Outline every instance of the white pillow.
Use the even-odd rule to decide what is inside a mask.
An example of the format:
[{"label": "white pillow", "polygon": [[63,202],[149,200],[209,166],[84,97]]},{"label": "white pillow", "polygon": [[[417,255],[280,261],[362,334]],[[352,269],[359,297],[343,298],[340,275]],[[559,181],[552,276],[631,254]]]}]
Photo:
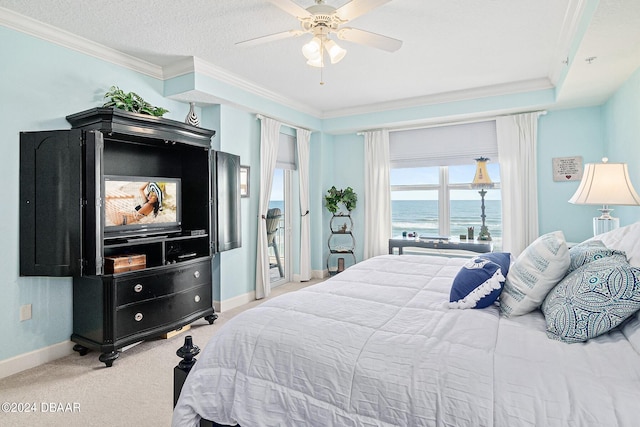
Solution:
[{"label": "white pillow", "polygon": [[522,315],[530,312],[539,307],[548,293],[565,275],[570,264],[570,257],[564,235],[560,230],[541,236],[528,246],[518,257],[509,270],[500,300],[501,314],[506,317]]},{"label": "white pillow", "polygon": [[607,248],[625,251],[629,264],[635,267],[640,267],[640,222],[636,222],[636,223],[601,234],[591,239],[601,240]]},{"label": "white pillow", "polygon": [[622,331],[625,336],[630,343],[640,355],[640,311],[639,311],[625,322],[622,327]]}]

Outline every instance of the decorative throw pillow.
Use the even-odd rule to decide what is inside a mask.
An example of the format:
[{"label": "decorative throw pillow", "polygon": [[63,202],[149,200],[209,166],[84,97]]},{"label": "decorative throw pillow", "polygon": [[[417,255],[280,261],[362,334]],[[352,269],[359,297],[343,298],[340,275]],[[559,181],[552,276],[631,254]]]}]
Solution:
[{"label": "decorative throw pillow", "polygon": [[566,274],[568,274],[583,265],[605,257],[614,257],[619,258],[624,261],[626,261],[626,254],[622,251],[607,248],[603,242],[599,240],[588,240],[570,248],[569,250],[570,260],[570,265]]},{"label": "decorative throw pillow", "polygon": [[609,257],[600,259],[584,265],[565,277],[547,296],[542,306],[547,325],[547,333],[549,337],[566,342],[582,342],[607,332],[621,323],[640,308],[640,269],[632,266],[618,258]]},{"label": "decorative throw pillow", "polygon": [[564,235],[560,230],[541,236],[528,246],[517,258],[509,270],[500,300],[501,314],[506,317],[522,315],[530,312],[539,307],[548,293],[565,275],[570,263],[570,258]]},{"label": "decorative throw pillow", "polygon": [[510,260],[510,253],[493,253],[475,257],[463,266],[454,279],[450,294],[450,300],[449,307],[458,309],[477,308],[484,308],[489,306],[495,302],[498,298],[502,289],[509,266]]},{"label": "decorative throw pillow", "polygon": [[488,259],[500,265],[502,272],[506,279],[506,277],[508,274],[511,263],[511,254],[507,252],[492,252],[490,253],[483,254],[479,256],[479,257]]},{"label": "decorative throw pillow", "polygon": [[640,267],[640,246],[637,241],[640,240],[640,221],[639,221],[630,225],[618,228],[608,232],[596,236],[591,240],[600,240],[604,243],[606,247],[619,250],[625,252],[629,264],[636,267]]}]

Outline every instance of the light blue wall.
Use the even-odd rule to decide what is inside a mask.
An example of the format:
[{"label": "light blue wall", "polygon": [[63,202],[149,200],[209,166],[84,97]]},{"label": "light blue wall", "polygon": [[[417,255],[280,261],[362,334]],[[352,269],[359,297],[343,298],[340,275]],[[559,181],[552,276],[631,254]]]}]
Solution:
[{"label": "light blue wall", "polygon": [[220,280],[214,283],[214,293],[219,293],[219,298],[213,298],[220,301],[250,292],[255,289],[255,278],[256,240],[253,236],[257,236],[257,219],[259,187],[259,155],[260,123],[254,115],[230,106],[222,105],[218,108],[220,112],[219,138],[221,151],[239,155],[242,164],[250,167],[250,198],[241,198],[241,221],[242,247],[218,254],[220,265]]},{"label": "light blue wall", "polygon": [[[605,139],[606,143],[606,155],[610,162],[628,162],[630,177],[636,191],[640,193],[640,69],[638,69],[603,107],[606,127]],[[619,217],[622,226],[627,225],[640,220],[640,207],[624,206],[616,206],[613,216]]]},{"label": "light blue wall", "polygon": [[329,153],[333,150],[331,144],[333,137],[324,133],[316,132],[311,135],[309,156],[310,160],[310,172],[309,181],[310,203],[311,265],[311,270],[321,271],[325,269],[325,257],[326,241],[323,234],[326,222],[324,215],[326,210],[323,203],[323,196],[326,184],[324,181],[325,177],[332,174],[333,168],[333,163]]},{"label": "light blue wall", "polygon": [[593,235],[592,228],[592,219],[598,212],[594,206],[576,205],[567,203],[578,187],[580,181],[557,182],[553,181],[552,166],[552,159],[556,157],[564,157],[583,156],[583,162],[599,161],[605,152],[604,141],[604,125],[600,107],[550,111],[539,119],[537,159],[539,215],[539,230],[541,234],[562,229],[567,240],[573,242],[579,242]]},{"label": "light blue wall", "polygon": [[364,176],[364,137],[356,134],[347,134],[345,135],[336,135],[326,141],[325,160],[327,166],[324,170],[324,183],[322,191],[322,206],[324,226],[323,268],[326,268],[326,258],[328,254],[328,240],[330,233],[329,225],[332,215],[324,206],[324,197],[327,193],[328,189],[334,186],[338,189],[343,189],[351,186],[358,196],[356,207],[351,213],[353,222],[353,232],[356,239],[356,249],[355,253],[357,261],[363,261],[364,225],[364,195],[365,191]]}]

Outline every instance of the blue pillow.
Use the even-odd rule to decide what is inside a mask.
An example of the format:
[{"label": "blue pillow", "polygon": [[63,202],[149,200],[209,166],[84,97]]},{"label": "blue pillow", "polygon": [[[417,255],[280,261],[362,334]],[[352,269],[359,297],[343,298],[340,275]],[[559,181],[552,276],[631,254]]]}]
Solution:
[{"label": "blue pillow", "polygon": [[488,259],[500,265],[503,276],[507,276],[511,262],[511,254],[506,252],[492,252],[490,253],[484,254],[479,257],[483,258]]},{"label": "blue pillow", "polygon": [[508,270],[510,261],[510,254],[506,253],[493,253],[475,257],[463,266],[454,279],[450,294],[450,300],[449,307],[458,309],[477,308],[485,308],[493,304],[498,298],[502,290]]},{"label": "blue pillow", "polygon": [[607,332],[620,324],[640,308],[640,269],[633,267],[618,257],[606,257],[585,264],[566,276],[547,296],[541,306],[547,323],[547,335],[551,338],[566,342],[582,342]]},{"label": "blue pillow", "polygon": [[567,274],[586,264],[605,257],[616,257],[623,261],[626,261],[626,256],[625,252],[613,249],[608,249],[602,241],[598,240],[589,240],[572,247],[569,250],[570,260],[570,264],[566,274]]}]

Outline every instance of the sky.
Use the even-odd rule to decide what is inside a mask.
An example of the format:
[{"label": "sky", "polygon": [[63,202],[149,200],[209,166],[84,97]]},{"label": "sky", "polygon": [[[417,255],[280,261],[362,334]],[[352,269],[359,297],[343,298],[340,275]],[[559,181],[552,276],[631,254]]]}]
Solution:
[{"label": "sky", "polygon": [[[439,176],[439,167],[427,167],[421,168],[391,169],[390,174],[391,185],[416,184],[438,184]],[[449,182],[452,184],[463,184],[472,183],[476,169],[475,165],[463,165],[449,166]],[[393,191],[391,197],[392,200],[438,200],[438,194],[436,190],[430,191]],[[479,198],[478,190],[469,188],[469,190],[451,190],[451,200],[475,200]],[[487,168],[491,181],[495,183],[500,183],[499,165],[488,163]],[[499,189],[492,190],[488,189],[484,200],[500,200],[500,193]]]}]

